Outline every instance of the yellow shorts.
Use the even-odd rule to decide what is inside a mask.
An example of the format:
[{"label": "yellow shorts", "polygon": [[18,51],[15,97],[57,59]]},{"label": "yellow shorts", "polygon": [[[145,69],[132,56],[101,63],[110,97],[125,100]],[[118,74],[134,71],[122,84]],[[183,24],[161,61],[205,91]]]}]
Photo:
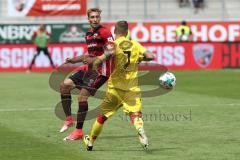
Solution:
[{"label": "yellow shorts", "polygon": [[108,89],[107,95],[106,96],[103,101],[101,105],[101,109],[104,115],[109,118],[110,117],[121,107],[123,107],[123,111],[128,114],[136,112],[141,112],[142,106],[141,98],[141,94],[140,91],[136,92],[132,91],[126,91],[118,89]]}]

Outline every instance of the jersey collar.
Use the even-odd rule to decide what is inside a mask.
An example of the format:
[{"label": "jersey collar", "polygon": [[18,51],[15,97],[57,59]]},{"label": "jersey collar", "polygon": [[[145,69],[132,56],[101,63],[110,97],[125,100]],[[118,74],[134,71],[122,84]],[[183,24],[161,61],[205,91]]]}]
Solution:
[{"label": "jersey collar", "polygon": [[92,32],[96,32],[101,28],[104,26],[100,25],[96,28],[91,28],[90,32],[91,31]]}]

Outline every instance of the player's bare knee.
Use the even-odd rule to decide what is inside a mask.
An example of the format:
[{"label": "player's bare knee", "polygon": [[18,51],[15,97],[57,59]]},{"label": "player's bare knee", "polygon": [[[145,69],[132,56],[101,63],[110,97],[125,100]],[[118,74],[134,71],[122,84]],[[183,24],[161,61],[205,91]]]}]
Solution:
[{"label": "player's bare knee", "polygon": [[81,88],[81,90],[78,97],[78,102],[82,102],[87,101],[89,96],[91,95],[89,91],[83,88],[82,90]]},{"label": "player's bare knee", "polygon": [[60,90],[61,94],[67,93],[68,91],[67,87],[63,84],[65,83],[61,83],[60,86]]},{"label": "player's bare knee", "polygon": [[78,98],[78,102],[83,102],[88,100],[88,96],[84,95],[79,95]]},{"label": "player's bare knee", "polygon": [[60,84],[60,91],[62,94],[67,93],[69,93],[73,87],[74,86],[70,83],[66,83],[64,80],[64,82]]}]

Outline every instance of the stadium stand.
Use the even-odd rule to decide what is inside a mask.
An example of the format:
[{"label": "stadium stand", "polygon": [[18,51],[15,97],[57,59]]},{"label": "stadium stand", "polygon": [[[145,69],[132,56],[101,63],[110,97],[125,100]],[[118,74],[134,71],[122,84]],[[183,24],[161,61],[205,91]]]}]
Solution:
[{"label": "stadium stand", "polygon": [[[214,20],[225,21],[236,20],[240,18],[239,10],[240,10],[240,0],[208,0],[204,1],[205,4],[203,9],[202,9],[196,14],[194,14],[194,9],[192,1],[189,1],[191,5],[184,7],[179,7],[179,0],[153,0],[149,1],[145,0],[97,0],[88,0],[87,3],[88,8],[99,6],[103,11],[103,16],[102,14],[103,21],[114,21],[122,19],[125,19],[129,21],[155,21],[159,22],[164,21],[179,21],[179,19],[185,19],[189,21],[210,21]],[[39,23],[43,22],[48,23],[62,23],[63,21],[67,23],[87,22],[86,18],[78,16],[60,17],[26,17],[24,18],[8,17],[7,8],[7,0],[0,0],[0,19],[2,23],[28,23],[30,22],[35,23]]]}]

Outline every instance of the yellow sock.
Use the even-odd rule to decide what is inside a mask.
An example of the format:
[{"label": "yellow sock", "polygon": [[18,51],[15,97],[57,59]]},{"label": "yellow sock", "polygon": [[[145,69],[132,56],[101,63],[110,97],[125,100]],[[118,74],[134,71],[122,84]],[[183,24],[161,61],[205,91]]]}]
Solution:
[{"label": "yellow sock", "polygon": [[133,124],[135,127],[137,131],[139,128],[143,128],[143,121],[141,117],[135,117],[133,121]]},{"label": "yellow sock", "polygon": [[96,120],[92,127],[91,136],[90,138],[90,142],[93,144],[95,140],[99,135],[100,134],[103,127],[103,124],[101,124]]}]

